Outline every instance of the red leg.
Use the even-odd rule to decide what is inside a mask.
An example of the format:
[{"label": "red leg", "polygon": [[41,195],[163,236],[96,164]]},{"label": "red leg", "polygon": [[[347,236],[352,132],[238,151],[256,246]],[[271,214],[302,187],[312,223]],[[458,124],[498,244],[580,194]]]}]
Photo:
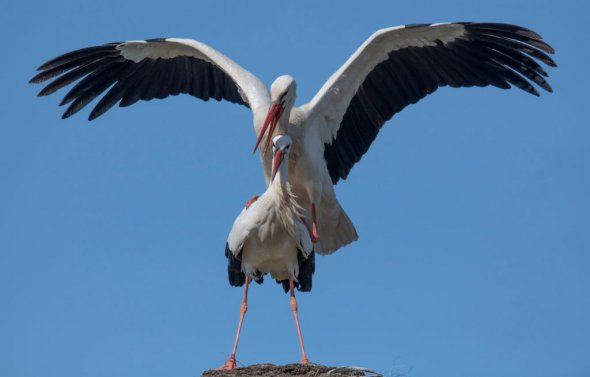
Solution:
[{"label": "red leg", "polygon": [[312,230],[308,225],[303,217],[300,218],[300,219],[303,223],[305,226],[307,230],[309,235],[310,235],[310,239],[311,237],[313,242],[312,234]]},{"label": "red leg", "polygon": [[246,276],[244,292],[242,303],[240,309],[240,317],[236,336],[231,356],[220,369],[235,369],[237,368],[235,355],[237,350],[240,334],[244,318],[247,311],[247,298],[249,282],[249,278],[250,277]]},{"label": "red leg", "polygon": [[311,203],[312,217],[312,225],[311,238],[313,243],[317,243],[319,239],[318,228],[317,230],[316,212],[316,208],[315,203]]},{"label": "red leg", "polygon": [[246,209],[247,209],[260,197],[257,195],[253,195],[246,203]]},{"label": "red leg", "polygon": [[308,359],[305,352],[300,326],[299,324],[297,303],[295,297],[293,276],[291,275],[289,279],[290,289],[290,305],[292,312],[293,310],[294,317],[296,324],[299,341],[302,354],[301,364],[308,364]]}]

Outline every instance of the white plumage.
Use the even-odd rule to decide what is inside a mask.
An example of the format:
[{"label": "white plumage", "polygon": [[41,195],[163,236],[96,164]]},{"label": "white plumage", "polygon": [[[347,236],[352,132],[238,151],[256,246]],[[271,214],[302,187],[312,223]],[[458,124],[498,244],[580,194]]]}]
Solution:
[{"label": "white plumage", "polygon": [[275,136],[273,143],[273,160],[282,159],[276,162],[278,169],[274,178],[263,195],[242,211],[235,221],[228,237],[227,248],[234,258],[241,262],[243,272],[255,280],[260,279],[265,273],[270,273],[273,278],[279,281],[286,281],[292,275],[296,280],[299,274],[298,253],[302,253],[302,258],[307,259],[313,250],[313,246],[309,232],[302,220],[301,208],[298,204],[288,181],[288,164],[291,141],[290,137],[286,135]]}]

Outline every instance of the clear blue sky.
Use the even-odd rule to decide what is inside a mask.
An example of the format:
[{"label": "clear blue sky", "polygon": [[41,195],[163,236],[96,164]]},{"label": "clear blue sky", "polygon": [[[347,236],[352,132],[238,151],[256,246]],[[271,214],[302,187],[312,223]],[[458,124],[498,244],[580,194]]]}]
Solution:
[{"label": "clear blue sky", "polygon": [[[384,128],[368,154],[337,187],[338,196],[359,230],[360,240],[329,257],[318,257],[313,292],[299,295],[303,332],[310,360],[323,364],[368,366],[392,376],[587,377],[590,373],[590,139],[587,19],[590,8],[586,1],[371,1],[321,2],[182,2],[56,0],[40,2],[8,1],[0,14],[2,46],[0,136],[0,377],[196,376],[203,370],[220,366],[231,351],[242,290],[228,286],[223,246],[232,222],[250,195],[265,190],[258,158],[250,154],[254,139],[249,109],[227,103],[205,102],[186,96],[139,103],[125,110],[116,107],[93,123],[87,122],[88,109],[64,122],[57,104],[65,92],[45,98],[35,97],[41,87],[27,84],[37,66],[58,54],[103,42],[171,36],[198,39],[219,49],[270,84],[279,74],[290,73],[298,80],[298,104],[308,101],[333,71],[376,29],[407,23],[450,21],[492,21],[518,23],[540,32],[555,48],[559,68],[549,70],[554,93],[536,98],[518,90],[478,89],[443,89],[394,117]],[[240,364],[297,362],[300,356],[288,298],[273,281],[253,287],[238,357]]]}]

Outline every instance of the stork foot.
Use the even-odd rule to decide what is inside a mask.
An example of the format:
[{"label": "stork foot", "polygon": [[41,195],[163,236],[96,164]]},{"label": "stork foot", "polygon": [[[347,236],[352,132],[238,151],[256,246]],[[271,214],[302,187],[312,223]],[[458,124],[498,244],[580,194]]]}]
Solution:
[{"label": "stork foot", "polygon": [[228,370],[237,369],[237,363],[236,365],[235,355],[232,355],[224,364],[222,367],[216,369],[219,370]]},{"label": "stork foot", "polygon": [[317,243],[319,239],[318,228],[317,230],[316,212],[316,208],[315,203],[312,203],[311,207],[312,213],[312,230],[310,235],[313,243]]},{"label": "stork foot", "polygon": [[246,203],[246,209],[247,209],[260,197],[257,195],[253,195]]},{"label": "stork foot", "polygon": [[316,226],[314,226],[315,232],[310,228],[303,218],[300,218],[301,220],[304,224],[307,230],[309,235],[312,242],[313,243],[317,243],[319,239]]},{"label": "stork foot", "polygon": [[313,243],[317,243],[319,239],[319,236],[316,223],[314,221],[312,228],[312,230],[310,236]]}]

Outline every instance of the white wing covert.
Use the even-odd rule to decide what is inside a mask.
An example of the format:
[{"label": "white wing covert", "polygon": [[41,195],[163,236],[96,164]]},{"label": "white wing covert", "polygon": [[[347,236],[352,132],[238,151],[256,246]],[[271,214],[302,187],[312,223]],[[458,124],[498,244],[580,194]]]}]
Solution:
[{"label": "white wing covert", "polygon": [[249,208],[244,208],[237,217],[233,224],[227,240],[227,246],[234,256],[237,256],[241,251],[244,243],[249,236],[252,230],[256,228],[259,224],[259,216],[256,216],[257,212],[251,207]]}]

